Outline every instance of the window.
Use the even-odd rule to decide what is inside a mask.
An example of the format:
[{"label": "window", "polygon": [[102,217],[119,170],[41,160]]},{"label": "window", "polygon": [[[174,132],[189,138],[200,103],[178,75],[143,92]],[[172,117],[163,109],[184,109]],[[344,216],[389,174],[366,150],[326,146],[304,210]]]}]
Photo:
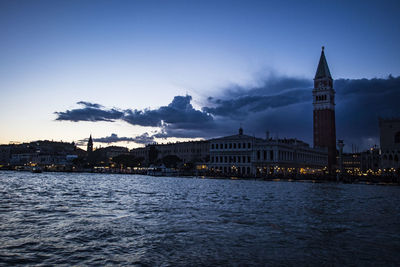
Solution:
[{"label": "window", "polygon": [[270,154],[270,160],[273,160],[274,156],[273,158],[273,151],[271,149]]},{"label": "window", "polygon": [[236,149],[236,143],[234,143],[233,146],[234,149]]},{"label": "window", "polygon": [[211,147],[211,149],[214,149],[214,144],[212,144]]},{"label": "window", "polygon": [[257,160],[260,160],[260,151],[257,151]]},{"label": "window", "polygon": [[267,158],[267,152],[265,149],[263,152],[263,159],[266,160]]},{"label": "window", "polygon": [[225,142],[224,148],[227,149],[227,144]]},{"label": "window", "polygon": [[220,148],[218,146],[218,144],[215,145],[216,149]]},{"label": "window", "polygon": [[241,143],[238,143],[238,148],[241,149]]}]

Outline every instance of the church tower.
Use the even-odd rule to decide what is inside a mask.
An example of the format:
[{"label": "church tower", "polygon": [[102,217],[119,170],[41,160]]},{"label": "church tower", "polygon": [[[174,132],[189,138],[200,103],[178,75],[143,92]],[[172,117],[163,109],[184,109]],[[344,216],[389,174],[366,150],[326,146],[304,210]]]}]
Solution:
[{"label": "church tower", "polygon": [[328,168],[329,172],[332,172],[336,162],[336,138],[335,115],[335,102],[334,100],[335,92],[333,88],[333,82],[324,53],[324,47],[322,47],[320,59],[314,80],[313,99],[313,127],[314,147],[324,147],[328,149]]},{"label": "church tower", "polygon": [[93,143],[92,136],[90,135],[87,145],[87,153],[90,154],[93,152]]}]

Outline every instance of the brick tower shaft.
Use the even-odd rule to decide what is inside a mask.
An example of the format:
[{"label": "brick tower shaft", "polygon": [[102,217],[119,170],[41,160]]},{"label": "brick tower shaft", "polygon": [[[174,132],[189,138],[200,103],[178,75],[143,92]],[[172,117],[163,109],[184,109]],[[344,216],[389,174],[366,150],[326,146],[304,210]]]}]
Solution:
[{"label": "brick tower shaft", "polygon": [[328,148],[328,169],[331,174],[336,166],[336,138],[335,115],[335,92],[333,88],[333,82],[324,53],[324,47],[322,47],[321,55],[320,59],[314,80],[313,99],[313,105],[314,109],[313,114],[313,133],[314,147]]}]

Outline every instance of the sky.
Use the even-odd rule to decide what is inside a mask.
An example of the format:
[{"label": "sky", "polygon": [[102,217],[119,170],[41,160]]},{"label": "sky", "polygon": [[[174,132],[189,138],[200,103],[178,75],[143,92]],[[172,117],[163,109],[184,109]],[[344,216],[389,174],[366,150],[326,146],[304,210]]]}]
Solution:
[{"label": "sky", "polygon": [[0,5],[0,143],[23,142],[38,140],[59,140],[83,144],[91,133],[97,146],[116,145],[135,147],[151,142],[162,142],[215,137],[234,134],[241,124],[247,134],[263,137],[266,131],[277,137],[295,137],[312,144],[312,84],[323,44],[337,94],[336,103],[337,137],[362,149],[379,143],[378,117],[399,116],[400,82],[400,18],[400,4],[396,1],[343,1],[79,1],[35,1],[1,0]]}]

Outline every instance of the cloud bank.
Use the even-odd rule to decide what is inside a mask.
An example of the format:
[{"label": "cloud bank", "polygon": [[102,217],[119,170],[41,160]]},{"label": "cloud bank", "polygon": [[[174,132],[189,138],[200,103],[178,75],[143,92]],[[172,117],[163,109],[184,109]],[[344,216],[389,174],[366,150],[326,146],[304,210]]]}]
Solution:
[{"label": "cloud bank", "polygon": [[[289,77],[270,77],[262,82],[260,86],[250,87],[230,86],[221,91],[218,96],[211,96],[206,99],[201,110],[195,109],[191,103],[192,99],[191,95],[181,96],[175,96],[169,105],[153,109],[139,110],[135,109],[121,110],[116,108],[108,109],[99,104],[81,101],[77,103],[83,107],[62,112],[55,112],[58,121],[110,121],[123,120],[133,125],[158,127],[159,133],[143,136],[144,143],[155,138],[181,137],[190,138],[200,137],[208,138],[235,133],[240,124],[244,125],[246,134],[261,136],[268,130],[275,136],[284,137],[296,137],[312,143],[312,80]],[[334,87],[336,91],[336,114],[337,138],[344,139],[347,144],[355,144],[363,148],[378,143],[378,117],[391,117],[400,115],[400,77],[390,76],[386,79],[339,79],[334,81]],[[140,139],[136,139],[134,142],[141,143]]]},{"label": "cloud bank", "polygon": [[63,121],[71,121],[75,122],[82,121],[93,121],[91,122],[100,121],[114,121],[123,117],[124,113],[116,109],[104,109],[101,105],[94,103],[81,101],[76,103],[82,106],[81,108],[74,109],[63,112],[54,112],[57,116],[56,120]]},{"label": "cloud bank", "polygon": [[[98,138],[93,138],[93,141],[99,143],[106,143],[106,144],[122,142],[133,142],[139,144],[147,144],[154,143],[154,137],[149,135],[148,133],[144,133],[144,134],[133,137],[119,137],[117,134],[113,133],[109,136]],[[86,139],[80,140],[78,142],[79,144],[84,145],[88,142],[88,138],[84,138]]]}]

